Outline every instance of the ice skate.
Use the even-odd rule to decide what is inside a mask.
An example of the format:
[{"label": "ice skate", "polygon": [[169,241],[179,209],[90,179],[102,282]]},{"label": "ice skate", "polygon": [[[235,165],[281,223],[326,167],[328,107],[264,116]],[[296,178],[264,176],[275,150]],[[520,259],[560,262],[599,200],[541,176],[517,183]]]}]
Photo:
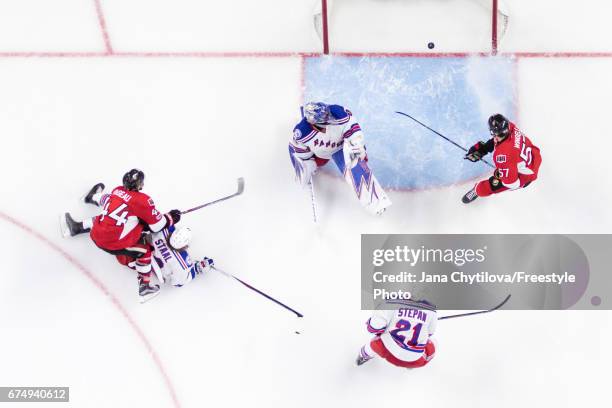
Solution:
[{"label": "ice skate", "polygon": [[462,201],[464,204],[468,204],[472,202],[478,198],[478,196],[476,193],[475,189],[474,188],[470,190],[462,197]]},{"label": "ice skate", "polygon": [[104,190],[105,186],[103,183],[96,183],[84,197],[83,200],[85,203],[97,206],[99,206],[99,202],[98,202],[93,199],[94,195],[101,193]]},{"label": "ice skate", "polygon": [[84,228],[83,222],[78,222],[73,219],[69,213],[65,213],[64,216],[60,216],[60,226],[62,233],[63,237],[75,236],[80,234],[89,232],[91,230],[88,228]]},{"label": "ice skate", "polygon": [[156,284],[152,284],[151,282],[145,282],[142,276],[138,276],[139,286],[139,300],[141,304],[149,300],[158,295],[160,290],[160,286]]},{"label": "ice skate", "polygon": [[372,359],[372,357],[365,357],[360,354],[359,354],[356,359],[355,362],[357,366],[360,366],[364,364],[368,361]]}]

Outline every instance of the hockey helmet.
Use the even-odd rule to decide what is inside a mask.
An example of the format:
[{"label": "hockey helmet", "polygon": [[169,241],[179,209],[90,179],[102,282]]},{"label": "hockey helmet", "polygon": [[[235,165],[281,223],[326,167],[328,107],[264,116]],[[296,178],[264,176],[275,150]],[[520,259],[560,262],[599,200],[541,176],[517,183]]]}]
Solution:
[{"label": "hockey helmet", "polygon": [[329,118],[329,107],[325,103],[319,102],[309,102],[304,105],[303,113],[306,120],[311,124],[323,124],[327,122]]},{"label": "hockey helmet", "polygon": [[187,248],[191,240],[192,236],[192,230],[188,227],[176,227],[170,235],[168,242],[171,248],[178,251]]},{"label": "hockey helmet", "polygon": [[497,113],[489,117],[488,123],[490,132],[492,136],[496,136],[504,138],[508,135],[509,131],[509,123],[508,119],[501,114]]},{"label": "hockey helmet", "polygon": [[130,191],[139,191],[143,188],[144,184],[144,173],[140,170],[136,169],[132,169],[123,175],[123,187]]}]

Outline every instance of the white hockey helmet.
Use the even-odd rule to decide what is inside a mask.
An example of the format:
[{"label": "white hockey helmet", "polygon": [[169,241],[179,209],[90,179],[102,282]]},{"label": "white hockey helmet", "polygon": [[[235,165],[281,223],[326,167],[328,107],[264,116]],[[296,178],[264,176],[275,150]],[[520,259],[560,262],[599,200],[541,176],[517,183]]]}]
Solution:
[{"label": "white hockey helmet", "polygon": [[180,250],[188,247],[192,237],[192,232],[190,228],[185,226],[176,227],[171,234],[169,239],[169,243],[170,247],[176,250]]}]

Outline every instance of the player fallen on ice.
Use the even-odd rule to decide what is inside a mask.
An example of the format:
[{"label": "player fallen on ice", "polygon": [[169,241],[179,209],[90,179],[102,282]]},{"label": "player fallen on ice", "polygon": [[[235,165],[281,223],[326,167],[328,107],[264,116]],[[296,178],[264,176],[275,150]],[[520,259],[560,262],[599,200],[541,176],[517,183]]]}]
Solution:
[{"label": "player fallen on ice", "polygon": [[102,208],[102,212],[98,215],[80,222],[73,220],[69,213],[65,214],[64,221],[65,235],[74,236],[88,231],[92,240],[100,249],[115,256],[120,263],[137,271],[138,275],[140,301],[143,302],[157,295],[160,289],[159,285],[151,283],[151,261],[154,248],[147,238],[147,232],[157,233],[171,227],[180,220],[181,214],[179,210],[173,210],[163,215],[157,210],[153,201],[149,196],[141,192],[144,185],[144,173],[137,169],[132,169],[123,176],[122,186],[115,187],[110,194],[104,194],[104,184],[98,182],[87,194],[84,199],[85,203],[91,204]]},{"label": "player fallen on ice", "polygon": [[205,257],[200,261],[193,262],[187,250],[192,238],[192,233],[189,227],[172,225],[158,232],[151,234],[151,241],[154,248],[152,267],[161,282],[167,282],[174,286],[178,287],[182,286],[191,281],[197,276],[211,269],[214,264],[212,259]]},{"label": "player fallen on ice", "polygon": [[480,141],[469,149],[464,159],[476,162],[489,153],[493,152],[493,160],[496,168],[492,176],[487,180],[482,180],[463,196],[462,202],[467,204],[479,197],[484,197],[510,190],[514,190],[526,187],[537,179],[539,169],[541,162],[540,150],[511,122],[501,114],[494,114],[489,118],[488,123],[492,138],[485,142]]},{"label": "player fallen on ice", "polygon": [[289,153],[296,175],[296,180],[303,186],[308,186],[317,169],[332,159],[349,185],[353,188],[360,203],[370,212],[374,214],[382,214],[392,203],[372,173],[368,165],[368,159],[363,134],[359,125],[350,111],[339,105],[330,105],[320,102],[308,102],[302,109],[303,119],[294,127],[293,136],[289,144]]},{"label": "player fallen on ice", "polygon": [[367,322],[367,331],[376,336],[362,347],[355,363],[359,366],[378,356],[396,366],[410,369],[424,366],[432,360],[435,354],[435,346],[431,338],[434,334],[437,322],[437,314],[435,306],[425,300],[414,301],[410,300],[400,300],[383,304],[393,310],[377,310]]}]

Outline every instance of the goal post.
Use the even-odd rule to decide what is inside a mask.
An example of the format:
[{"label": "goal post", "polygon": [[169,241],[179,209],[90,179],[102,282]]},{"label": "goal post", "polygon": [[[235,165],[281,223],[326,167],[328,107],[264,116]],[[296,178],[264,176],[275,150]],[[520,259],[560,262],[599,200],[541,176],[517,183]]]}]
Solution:
[{"label": "goal post", "polygon": [[[492,55],[497,54],[500,42],[504,36],[508,27],[509,13],[508,8],[504,0],[464,0],[467,2],[474,2],[490,10],[490,51]],[[330,50],[330,22],[335,10],[334,1],[350,1],[348,0],[314,0],[314,27],[321,40],[324,54],[329,54]],[[444,7],[444,2],[440,2],[439,7]],[[376,0],[370,0],[373,4]],[[486,24],[486,20],[483,20],[483,24]],[[435,2],[440,0],[429,0]],[[412,0],[405,0],[404,1],[409,2]]]}]

